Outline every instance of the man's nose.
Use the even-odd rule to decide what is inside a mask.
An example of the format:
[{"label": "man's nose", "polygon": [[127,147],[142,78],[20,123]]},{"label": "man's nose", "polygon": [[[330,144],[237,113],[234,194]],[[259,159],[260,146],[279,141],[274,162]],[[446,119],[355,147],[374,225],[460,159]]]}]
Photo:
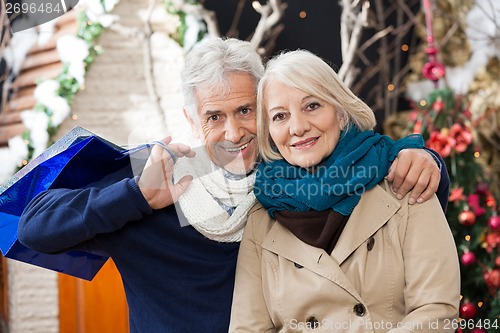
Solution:
[{"label": "man's nose", "polygon": [[241,123],[242,122],[237,119],[233,118],[229,117],[231,118],[228,118],[225,124],[225,140],[236,143],[240,141],[240,140],[244,135],[245,133],[243,127]]}]

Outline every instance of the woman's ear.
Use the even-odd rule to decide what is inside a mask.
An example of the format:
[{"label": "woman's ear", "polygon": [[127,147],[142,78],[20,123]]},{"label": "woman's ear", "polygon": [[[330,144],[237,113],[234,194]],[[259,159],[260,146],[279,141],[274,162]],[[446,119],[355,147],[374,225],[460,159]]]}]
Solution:
[{"label": "woman's ear", "polygon": [[274,152],[279,153],[279,151],[276,145],[272,139],[270,137],[269,139],[269,143],[271,148]]},{"label": "woman's ear", "polygon": [[339,110],[338,108],[337,114],[339,125],[340,130],[344,130],[348,123],[348,118],[346,112],[343,110]]}]

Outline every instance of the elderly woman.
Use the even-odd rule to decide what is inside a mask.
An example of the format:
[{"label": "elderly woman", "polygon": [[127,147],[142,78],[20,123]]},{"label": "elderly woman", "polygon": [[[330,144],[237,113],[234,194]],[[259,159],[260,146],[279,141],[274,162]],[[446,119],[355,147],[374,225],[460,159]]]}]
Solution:
[{"label": "elderly woman", "polygon": [[260,164],[254,191],[262,205],[252,209],[239,251],[230,332],[300,332],[312,329],[316,332],[369,332],[452,331],[457,319],[460,294],[459,267],[455,244],[444,214],[435,196],[423,204],[409,205],[407,196],[399,200],[385,177],[390,162],[402,148],[424,146],[421,136],[412,136],[397,141],[373,132],[375,121],[373,112],[342,83],[331,67],[318,57],[306,51],[299,50],[282,54],[268,63],[265,74],[259,84],[258,97],[258,129],[259,147],[264,161]]}]

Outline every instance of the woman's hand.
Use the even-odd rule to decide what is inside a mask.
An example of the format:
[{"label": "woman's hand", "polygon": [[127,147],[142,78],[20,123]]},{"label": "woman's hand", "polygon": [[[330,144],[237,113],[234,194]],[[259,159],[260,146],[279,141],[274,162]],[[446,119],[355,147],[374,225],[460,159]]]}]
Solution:
[{"label": "woman's hand", "polygon": [[397,198],[403,198],[407,193],[411,191],[409,200],[409,204],[413,204],[416,202],[421,203],[429,199],[437,191],[441,176],[440,169],[432,154],[423,149],[404,149],[399,152],[397,157],[392,164],[388,174],[387,179],[392,182],[393,189],[397,194]]},{"label": "woman's hand", "polygon": [[160,209],[168,206],[174,203],[187,189],[192,180],[192,176],[184,176],[174,185],[172,179],[175,162],[172,153],[176,158],[187,157],[195,157],[195,152],[189,146],[182,144],[169,144],[171,141],[171,137],[165,137],[162,141],[168,147],[169,151],[160,145],[156,145],[152,148],[151,153],[140,177],[138,181],[138,187],[152,209]]}]

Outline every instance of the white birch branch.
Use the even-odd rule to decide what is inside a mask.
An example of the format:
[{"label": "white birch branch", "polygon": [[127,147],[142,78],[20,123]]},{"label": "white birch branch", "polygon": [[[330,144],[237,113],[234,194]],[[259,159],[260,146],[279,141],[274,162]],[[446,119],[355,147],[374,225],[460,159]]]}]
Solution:
[{"label": "white birch branch", "polygon": [[261,16],[254,33],[250,41],[253,46],[259,51],[260,46],[266,38],[267,39],[271,34],[273,29],[284,16],[284,11],[286,8],[286,4],[283,4],[281,0],[269,0],[265,5],[261,5],[257,0],[252,2],[253,7]]},{"label": "white birch branch", "polygon": [[[370,5],[369,1],[365,0],[361,3],[357,0],[343,0],[343,6],[344,6],[341,17],[341,38],[343,62],[338,73],[340,78],[344,81],[347,86],[351,86],[356,70],[354,67],[355,54],[360,42],[363,29],[367,25],[368,13]],[[360,9],[357,8],[358,4]]]}]

